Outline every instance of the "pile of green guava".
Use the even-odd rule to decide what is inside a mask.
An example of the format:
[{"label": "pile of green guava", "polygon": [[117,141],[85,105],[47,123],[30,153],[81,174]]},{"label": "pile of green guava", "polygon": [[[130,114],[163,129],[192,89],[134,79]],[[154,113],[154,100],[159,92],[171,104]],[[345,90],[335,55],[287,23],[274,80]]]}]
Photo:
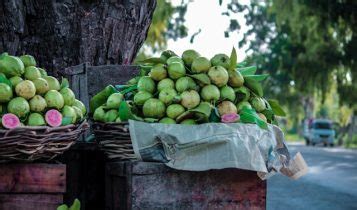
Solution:
[{"label": "pile of green guava", "polygon": [[47,75],[46,69],[38,67],[35,58],[30,55],[23,55],[19,57],[10,55],[4,52],[0,56],[0,104],[1,126],[5,128],[10,129],[20,126],[43,126],[48,125],[54,127],[77,123],[83,120],[86,113],[86,109],[83,103],[75,98],[73,91],[69,87],[68,79],[62,79],[61,84],[55,77]]}]

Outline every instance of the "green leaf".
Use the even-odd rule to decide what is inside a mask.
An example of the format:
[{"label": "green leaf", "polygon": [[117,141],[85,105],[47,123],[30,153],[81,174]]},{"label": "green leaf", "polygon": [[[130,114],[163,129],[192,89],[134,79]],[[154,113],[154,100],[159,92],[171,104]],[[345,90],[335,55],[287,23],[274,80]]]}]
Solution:
[{"label": "green leaf", "polygon": [[103,89],[103,90],[99,92],[94,96],[92,98],[90,101],[90,112],[93,113],[94,113],[95,109],[104,104],[109,96],[114,93],[116,93],[118,92],[114,86],[110,85],[109,85]]},{"label": "green leaf", "polygon": [[140,76],[144,76],[148,75],[153,66],[140,65],[140,72],[139,74]]},{"label": "green leaf", "polygon": [[207,74],[201,73],[203,74],[186,75],[191,77],[196,80],[197,80],[202,83],[206,85],[212,84],[211,83],[211,82]]},{"label": "green leaf", "polygon": [[252,92],[261,97],[263,96],[263,89],[260,83],[257,81],[253,79],[248,77],[244,77],[244,85],[249,88]]},{"label": "green leaf", "polygon": [[212,110],[209,118],[209,122],[221,122],[221,120],[218,114],[218,111],[216,107],[213,109]]},{"label": "green leaf", "polygon": [[61,125],[64,125],[62,126],[72,124],[72,117],[64,117],[63,116]]},{"label": "green leaf", "polygon": [[254,109],[246,108],[248,107],[243,107],[243,108],[240,112],[240,122],[245,123],[250,123],[257,124],[260,128],[265,129],[267,129],[267,123],[261,119]]},{"label": "green leaf", "polygon": [[58,205],[57,210],[68,210],[68,206],[65,204],[59,206]]},{"label": "green leaf", "polygon": [[158,64],[162,63],[160,64],[165,64],[165,61],[160,58],[152,57],[154,58],[150,58],[140,61],[137,62],[140,64]]},{"label": "green leaf", "polygon": [[79,200],[77,199],[75,199],[72,205],[69,209],[70,210],[80,210],[81,204]]},{"label": "green leaf", "polygon": [[137,85],[133,85],[129,87],[119,92],[124,95],[130,92],[132,92],[136,90],[137,90]]},{"label": "green leaf", "polygon": [[69,82],[67,78],[62,77],[61,86],[60,88],[62,89],[63,88],[69,88]]},{"label": "green leaf", "polygon": [[236,68],[237,62],[237,54],[235,48],[233,47],[230,57],[230,64],[229,68],[230,70],[234,70]]},{"label": "green leaf", "polygon": [[8,80],[4,74],[0,73],[0,83],[2,83],[7,84],[12,90],[12,84],[10,80]]},{"label": "green leaf", "polygon": [[259,75],[247,75],[243,77],[248,78],[250,78],[255,80],[259,82],[264,80],[270,75],[268,74],[263,74]]},{"label": "green leaf", "polygon": [[122,121],[127,121],[132,118],[132,115],[131,110],[127,102],[126,101],[122,101],[120,104],[119,109],[119,116]]},{"label": "green leaf", "polygon": [[234,90],[236,94],[236,103],[239,102],[244,101],[248,101],[250,97],[251,93],[250,95],[250,90],[247,88],[243,86],[243,87],[238,88],[234,88]]},{"label": "green leaf", "polygon": [[271,109],[267,109],[261,112],[261,113],[265,115],[265,116],[269,122],[273,122],[275,118],[273,111]]},{"label": "green leaf", "polygon": [[257,67],[255,66],[250,66],[248,67],[240,68],[236,69],[241,72],[240,73],[244,76],[250,75],[254,75],[257,69]]},{"label": "green leaf", "polygon": [[280,116],[286,116],[286,113],[285,112],[281,107],[278,101],[277,100],[269,99],[268,102],[275,115]]},{"label": "green leaf", "polygon": [[202,114],[208,118],[209,118],[210,114],[211,114],[212,106],[207,102],[202,102],[195,108],[188,111],[193,112],[200,113]]},{"label": "green leaf", "polygon": [[150,123],[155,123],[159,121],[159,119],[153,118],[144,118],[144,121]]},{"label": "green leaf", "polygon": [[242,62],[237,64],[236,67],[237,68],[241,68],[246,67],[248,63],[245,61]]}]

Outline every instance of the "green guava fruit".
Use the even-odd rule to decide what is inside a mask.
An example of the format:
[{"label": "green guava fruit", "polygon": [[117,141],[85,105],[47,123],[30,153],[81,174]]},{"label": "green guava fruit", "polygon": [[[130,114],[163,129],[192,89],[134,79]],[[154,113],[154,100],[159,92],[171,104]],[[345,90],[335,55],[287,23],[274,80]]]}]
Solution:
[{"label": "green guava fruit", "polygon": [[108,111],[105,113],[105,114],[104,118],[105,122],[115,122],[118,116],[118,111],[116,109],[112,109]]},{"label": "green guava fruit", "polygon": [[12,99],[13,95],[12,88],[11,90],[10,86],[4,83],[0,83],[0,103],[4,103],[8,102]]},{"label": "green guava fruit", "polygon": [[173,51],[170,50],[166,50],[162,52],[160,56],[160,59],[165,62],[167,61],[167,59],[173,56],[177,56],[176,55]]},{"label": "green guava fruit", "polygon": [[182,105],[178,104],[172,104],[168,106],[166,110],[166,113],[169,118],[175,119],[183,113],[185,112],[185,108]]},{"label": "green guava fruit", "polygon": [[40,95],[36,95],[29,101],[30,109],[33,112],[41,112],[45,110],[47,106],[46,100],[41,96]]},{"label": "green guava fruit", "polygon": [[84,117],[81,109],[76,106],[73,105],[72,108],[73,108],[75,112],[77,117],[76,116],[77,121],[75,122],[80,122],[83,118]]},{"label": "green guava fruit", "polygon": [[166,117],[162,118],[159,122],[159,123],[168,124],[176,124],[176,121],[168,117]]},{"label": "green guava fruit", "polygon": [[154,66],[151,70],[149,74],[149,75],[152,79],[156,81],[160,81],[167,77],[167,69],[166,71],[165,65],[161,64],[158,64]]},{"label": "green guava fruit", "polygon": [[176,90],[180,93],[184,92],[182,91],[191,90],[196,90],[197,86],[194,80],[190,77],[184,76],[186,77],[182,77],[177,80],[175,86]]},{"label": "green guava fruit", "polygon": [[175,62],[180,62],[178,63],[184,64],[184,62],[180,57],[176,56],[171,56],[173,57],[168,58],[166,62],[167,64],[168,65],[169,65]]},{"label": "green guava fruit", "polygon": [[220,90],[220,99],[223,100],[228,100],[232,102],[234,101],[236,97],[235,92],[233,88],[229,86],[223,86]]},{"label": "green guava fruit", "polygon": [[188,90],[190,91],[185,91],[181,93],[181,105],[185,107],[186,108],[190,109],[194,108],[199,105],[200,101],[200,95],[196,92],[198,91],[192,90]]},{"label": "green guava fruit", "polygon": [[141,106],[141,105],[145,105],[143,104],[149,99],[153,97],[154,96],[150,93],[145,91],[140,91],[134,95],[134,103]]},{"label": "green guava fruit", "polygon": [[45,95],[45,99],[48,107],[50,108],[54,108],[58,110],[62,109],[62,108],[64,105],[64,99],[61,93],[56,90],[49,90]]},{"label": "green guava fruit", "polygon": [[266,109],[266,105],[263,99],[258,97],[253,97],[255,98],[252,98],[250,102],[252,106],[257,112],[261,112],[265,110]]},{"label": "green guava fruit", "polygon": [[180,124],[189,125],[195,125],[198,123],[193,119],[187,119],[183,120]]},{"label": "green guava fruit", "polygon": [[110,109],[118,109],[123,99],[123,95],[120,93],[113,93],[113,94],[109,96],[106,102],[106,107]]},{"label": "green guava fruit", "polygon": [[30,108],[29,104],[27,100],[21,97],[15,97],[17,98],[13,98],[8,104],[7,109],[9,113],[12,113],[19,117],[19,118],[26,117],[26,115],[30,112]]},{"label": "green guava fruit", "polygon": [[20,83],[20,82],[24,80],[19,76],[14,76],[9,79],[11,83],[14,90],[15,90],[16,85]]},{"label": "green guava fruit", "polygon": [[174,62],[168,65],[168,72],[169,76],[171,79],[176,80],[184,76],[185,76],[186,72],[185,66],[181,63],[177,62]]},{"label": "green guava fruit", "polygon": [[25,73],[24,75],[25,79],[33,81],[34,80],[38,78],[41,78],[42,76],[39,70],[34,66],[30,66],[25,68]]},{"label": "green guava fruit", "polygon": [[173,80],[169,78],[166,78],[162,80],[158,83],[157,88],[159,93],[161,91],[164,89],[175,88],[175,84]]},{"label": "green guava fruit", "polygon": [[44,118],[41,114],[37,113],[31,113],[28,118],[27,125],[30,126],[42,126],[46,125],[45,119]]},{"label": "green guava fruit", "polygon": [[172,103],[177,95],[177,94],[176,90],[172,89],[166,89],[162,90],[159,94],[159,100],[160,100],[166,105],[168,105]]},{"label": "green guava fruit", "polygon": [[106,114],[103,106],[98,106],[100,107],[96,108],[93,114],[93,117],[94,121],[105,122],[105,114]]},{"label": "green guava fruit", "polygon": [[26,99],[29,99],[33,97],[36,93],[36,88],[33,82],[29,80],[23,80],[25,81],[21,81],[15,88],[16,95],[22,97]]},{"label": "green guava fruit", "polygon": [[38,69],[40,72],[43,79],[44,77],[48,76],[46,70],[41,68],[38,68]]},{"label": "green guava fruit", "polygon": [[50,76],[44,76],[43,78],[46,80],[49,86],[50,91],[51,90],[55,90],[59,91],[60,89],[60,84],[58,80],[54,77]]},{"label": "green guava fruit", "polygon": [[204,73],[208,72],[208,71],[211,67],[211,63],[207,58],[203,57],[198,57],[194,59],[192,63],[191,68],[194,74],[195,73]]},{"label": "green guava fruit", "polygon": [[13,76],[20,76],[24,73],[25,69],[23,62],[20,59],[20,58],[13,56],[5,55],[0,57],[0,72],[5,74],[7,78],[9,78]]},{"label": "green guava fruit", "polygon": [[217,108],[218,108],[219,115],[222,116],[226,114],[237,114],[237,107],[230,101],[223,101],[219,104],[218,104]]},{"label": "green guava fruit", "polygon": [[150,93],[154,93],[155,91],[155,83],[152,78],[151,78],[147,76],[143,76],[145,77],[141,77],[138,82],[137,87],[138,91],[145,91]]},{"label": "green guava fruit", "polygon": [[152,98],[146,101],[143,106],[143,115],[148,118],[153,118],[158,119],[162,118],[165,114],[166,108],[164,103],[158,99]]},{"label": "green guava fruit", "polygon": [[49,86],[48,82],[44,79],[42,78],[38,78],[34,80],[33,81],[33,82],[35,86],[36,90],[36,94],[42,95],[48,92],[50,87]]},{"label": "green guava fruit", "polygon": [[229,69],[230,65],[230,59],[227,55],[223,54],[217,54],[210,60],[212,64],[212,66],[221,66],[225,68],[225,69]]},{"label": "green guava fruit", "polygon": [[204,101],[209,101],[207,102],[215,101],[219,100],[220,96],[220,91],[217,86],[213,85],[207,85],[203,87],[201,91],[201,96]]},{"label": "green guava fruit", "polygon": [[77,117],[76,111],[70,106],[66,105],[65,105],[62,110],[61,112],[63,117],[67,117],[71,118],[71,123],[74,124],[76,123]]},{"label": "green guava fruit", "polygon": [[251,104],[247,101],[243,101],[241,102],[240,102],[236,105],[237,109],[238,113],[239,112],[245,107],[251,109],[252,108]]},{"label": "green guava fruit", "polygon": [[219,87],[221,87],[227,84],[229,77],[227,70],[220,66],[213,66],[215,67],[211,67],[208,72],[208,75],[213,84],[214,84]]},{"label": "green guava fruit", "polygon": [[22,55],[20,58],[20,59],[23,63],[25,67],[34,66],[36,66],[36,61],[34,57],[30,55]]},{"label": "green guava fruit", "polygon": [[75,106],[79,108],[82,112],[82,115],[85,116],[86,114],[86,108],[84,104],[79,100],[75,99],[74,104],[73,102],[73,106]]},{"label": "green guava fruit", "polygon": [[194,50],[190,49],[189,50],[185,50],[182,55],[182,59],[184,62],[186,66],[191,67],[191,66],[193,62],[193,60],[194,60],[198,57],[200,57],[200,54]]},{"label": "green guava fruit", "polygon": [[65,105],[72,106],[75,100],[75,95],[71,89],[66,87],[60,90],[60,94],[63,96],[64,102]]},{"label": "green guava fruit", "polygon": [[242,87],[244,83],[244,78],[239,71],[233,70],[229,70],[228,73],[229,77],[228,84],[233,87]]}]

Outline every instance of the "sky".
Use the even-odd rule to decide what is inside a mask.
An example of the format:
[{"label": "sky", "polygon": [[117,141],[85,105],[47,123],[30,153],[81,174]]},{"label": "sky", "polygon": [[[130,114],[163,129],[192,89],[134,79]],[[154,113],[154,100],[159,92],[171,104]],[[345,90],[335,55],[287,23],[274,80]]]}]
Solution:
[{"label": "sky", "polygon": [[[245,49],[238,49],[238,42],[242,39],[243,35],[247,28],[243,14],[234,14],[234,16],[227,17],[220,14],[225,11],[226,7],[223,0],[223,5],[219,6],[219,0],[195,0],[188,5],[187,12],[185,17],[188,30],[188,37],[176,40],[168,40],[168,48],[181,55],[184,50],[189,49],[194,49],[200,53],[201,55],[209,58],[219,53],[223,53],[230,55],[233,46],[236,48],[238,56],[238,61],[243,61],[246,56]],[[224,31],[229,27],[230,18],[234,18],[237,19],[241,26],[241,31],[239,32],[230,33],[230,35],[227,39],[224,35]],[[200,34],[196,36],[193,43],[190,43],[190,37],[200,29],[202,30]],[[179,4],[182,0],[173,0],[173,5]]]}]

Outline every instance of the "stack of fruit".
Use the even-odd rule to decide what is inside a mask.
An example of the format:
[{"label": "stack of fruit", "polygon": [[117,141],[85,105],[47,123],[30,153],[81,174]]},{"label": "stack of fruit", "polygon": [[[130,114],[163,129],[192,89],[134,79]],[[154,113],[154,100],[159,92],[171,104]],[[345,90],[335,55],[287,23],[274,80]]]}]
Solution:
[{"label": "stack of fruit", "polygon": [[82,102],[76,99],[74,93],[69,87],[67,79],[62,79],[61,85],[56,78],[47,75],[47,73],[44,69],[36,67],[36,62],[33,56],[28,55],[24,55],[20,57],[13,56],[4,53],[0,55],[0,109],[2,126],[9,129],[23,125],[34,126],[43,126],[48,125],[54,127],[64,125],[77,123],[84,119],[86,113],[86,109]]},{"label": "stack of fruit", "polygon": [[[263,98],[263,91],[260,82],[269,75],[255,75],[256,66],[248,66],[244,63],[237,63],[237,56],[234,48],[230,57],[224,54],[218,54],[210,59],[202,56],[194,50],[185,50],[181,57],[170,51],[164,51],[159,58],[151,58],[141,62],[141,76],[128,81],[128,85],[110,86],[94,97],[91,102],[95,121],[111,122],[132,119],[150,122],[192,124],[211,122],[232,122],[255,123],[264,128],[267,123],[276,123],[275,115],[285,115],[276,100],[267,100]],[[103,98],[108,98],[105,104]],[[103,104],[99,103],[101,97]]]}]

